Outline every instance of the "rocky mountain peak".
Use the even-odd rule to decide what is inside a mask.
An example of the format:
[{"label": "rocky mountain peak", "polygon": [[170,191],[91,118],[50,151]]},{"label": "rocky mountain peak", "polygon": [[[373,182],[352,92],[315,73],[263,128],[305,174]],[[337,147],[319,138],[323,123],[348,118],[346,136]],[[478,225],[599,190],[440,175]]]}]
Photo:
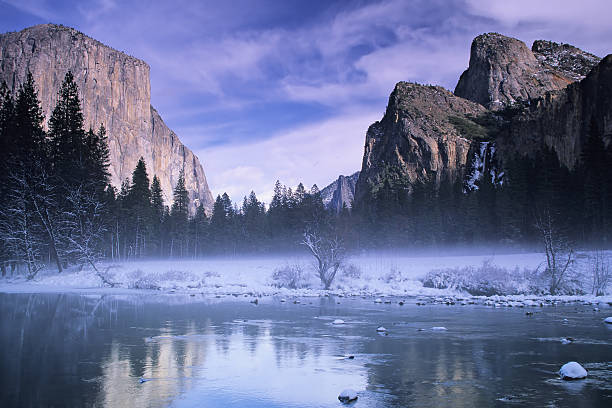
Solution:
[{"label": "rocky mountain peak", "polygon": [[68,71],[72,72],[79,89],[85,125],[96,129],[103,124],[107,130],[111,160],[110,172],[113,185],[119,188],[123,180],[129,179],[140,156],[145,159],[150,179],[154,174],[159,177],[166,204],[172,204],[172,192],[180,173],[184,168],[186,186],[189,191],[193,210],[195,206],[202,203],[207,210],[212,210],[213,199],[200,161],[165,124],[155,109],[151,106],[150,69],[145,62],[109,47],[72,28],[53,24],[42,24],[19,31],[0,35],[0,82],[4,81],[15,91],[25,79],[29,69],[35,80],[46,124],[57,101],[57,96],[65,75]]},{"label": "rocky mountain peak", "polygon": [[376,194],[377,190],[386,183],[391,186],[410,190],[412,185],[418,182],[439,182],[443,179],[454,180],[458,177],[463,177],[473,137],[478,137],[482,127],[474,120],[488,112],[483,106],[457,96],[442,87],[428,86],[399,81],[390,97],[384,118],[370,126],[366,134],[366,141],[362,167],[356,189],[357,202],[366,194],[371,193]]},{"label": "rocky mountain peak", "polygon": [[532,46],[532,51],[538,60],[544,65],[553,69],[574,81],[579,81],[585,78],[588,73],[599,63],[600,58],[571,45],[542,40],[536,40]]},{"label": "rocky mountain peak", "polygon": [[487,33],[476,37],[472,42],[468,69],[462,74],[455,89],[456,95],[481,104],[489,109],[498,110],[522,100],[532,99],[543,96],[547,92],[562,89],[571,83],[583,78],[599,60],[596,56],[580,50],[572,46],[545,41],[535,41],[532,51],[522,41],[496,33]]},{"label": "rocky mountain peak", "polygon": [[322,190],[321,191],[323,202],[327,209],[333,210],[334,212],[339,213],[345,205],[349,210],[352,206],[354,199],[355,188],[360,172],[358,171],[349,176],[340,175],[337,180],[336,180]]}]

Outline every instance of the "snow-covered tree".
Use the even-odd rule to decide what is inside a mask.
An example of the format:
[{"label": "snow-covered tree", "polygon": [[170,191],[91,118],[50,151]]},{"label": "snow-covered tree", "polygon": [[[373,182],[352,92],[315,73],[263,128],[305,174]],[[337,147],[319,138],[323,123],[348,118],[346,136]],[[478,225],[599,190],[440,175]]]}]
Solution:
[{"label": "snow-covered tree", "polygon": [[315,270],[323,285],[326,290],[330,289],[332,283],[338,271],[345,261],[345,249],[342,244],[341,240],[337,237],[332,238],[323,236],[319,230],[312,228],[304,232],[302,244],[306,246],[311,254],[315,259]]}]

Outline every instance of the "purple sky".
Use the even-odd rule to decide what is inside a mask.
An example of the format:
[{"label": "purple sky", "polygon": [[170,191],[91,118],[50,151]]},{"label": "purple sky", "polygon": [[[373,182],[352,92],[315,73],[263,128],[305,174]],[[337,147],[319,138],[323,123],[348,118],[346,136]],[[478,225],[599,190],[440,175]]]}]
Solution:
[{"label": "purple sky", "polygon": [[0,0],[0,31],[16,31],[35,24],[51,22],[71,26],[109,45],[146,61],[151,67],[152,102],[166,122],[201,159],[214,195],[227,191],[236,202],[252,189],[262,198],[269,200],[276,178],[292,187],[302,180],[307,186],[317,183],[321,188],[341,174],[349,174],[360,169],[365,133],[369,124],[382,117],[388,97],[395,83],[402,80],[441,85],[451,90],[468,63],[471,39],[480,33],[494,31],[521,39],[530,46],[534,39],[545,39],[572,44],[601,56],[612,52],[611,2],[607,0],[562,1],[538,0],[493,1],[489,0],[319,1],[164,1],[154,2],[107,0],[92,1]]}]

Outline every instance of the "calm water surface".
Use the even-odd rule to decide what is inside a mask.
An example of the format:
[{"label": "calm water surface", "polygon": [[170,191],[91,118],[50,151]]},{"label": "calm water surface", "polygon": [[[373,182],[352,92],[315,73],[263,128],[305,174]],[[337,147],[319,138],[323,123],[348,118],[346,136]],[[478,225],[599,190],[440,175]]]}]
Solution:
[{"label": "calm water surface", "polygon": [[[533,406],[612,407],[612,327],[602,322],[612,311],[608,306],[594,313],[591,306],[579,305],[537,308],[533,316],[525,316],[525,309],[511,308],[495,309],[483,306],[416,306],[413,299],[403,306],[396,304],[374,304],[371,299],[333,298],[300,299],[300,305],[270,297],[255,305],[243,298],[214,299],[181,295],[157,295],[0,294],[0,407],[79,406],[138,407],[339,407],[337,396],[345,388],[354,388],[360,395],[355,407],[442,407]],[[556,373],[563,363],[574,360],[581,362],[589,372],[588,380],[567,383],[559,380]],[[561,345],[560,339],[569,336],[576,340],[570,345]],[[388,336],[376,333],[377,326],[387,327]],[[447,332],[431,331],[434,326],[446,326]],[[334,319],[345,319],[345,325],[332,325]],[[355,359],[342,358],[350,353]]]}]

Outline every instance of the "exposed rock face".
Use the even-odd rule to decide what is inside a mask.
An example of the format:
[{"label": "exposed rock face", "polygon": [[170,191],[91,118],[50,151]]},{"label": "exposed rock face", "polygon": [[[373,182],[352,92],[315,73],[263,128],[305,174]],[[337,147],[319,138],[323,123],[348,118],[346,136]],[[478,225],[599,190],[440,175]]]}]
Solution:
[{"label": "exposed rock face", "polygon": [[360,200],[368,192],[375,192],[385,180],[393,184],[397,181],[409,188],[417,182],[435,181],[439,183],[443,179],[454,180],[458,177],[463,177],[471,145],[470,135],[461,133],[457,123],[478,129],[478,125],[471,120],[484,114],[488,111],[479,104],[458,97],[441,87],[427,86],[404,82],[399,82],[390,96],[386,112],[382,120],[371,125],[367,131],[363,163],[356,190],[356,199]]},{"label": "exposed rock face", "polygon": [[123,179],[130,178],[140,156],[144,157],[151,179],[155,173],[160,179],[166,204],[172,204],[172,189],[178,179],[179,172],[184,166],[186,183],[193,207],[201,202],[208,211],[212,208],[213,200],[202,166],[197,158],[164,123],[150,103],[149,67],[145,62],[108,47],[71,28],[49,24],[35,26],[18,32],[0,35],[0,81],[4,80],[15,91],[23,81],[29,69],[33,74],[44,114],[47,122],[57,101],[57,95],[67,70],[72,72],[79,88],[86,128],[90,127],[97,129],[102,123],[107,129],[111,159],[110,173],[113,185],[119,187]]},{"label": "exposed rock face", "polygon": [[356,188],[356,202],[376,191],[385,183],[409,191],[418,182],[448,180],[462,180],[465,189],[476,189],[479,178],[487,176],[496,184],[502,180],[504,162],[518,155],[532,157],[545,145],[553,149],[562,163],[571,170],[580,158],[581,150],[592,125],[597,126],[608,146],[612,143],[612,54],[602,59],[568,45],[536,40],[532,52],[521,41],[496,34],[484,34],[473,40],[469,68],[462,75],[454,95],[442,88],[399,82],[392,93],[383,119],[371,125],[367,132],[362,168]]},{"label": "exposed rock face", "polygon": [[592,124],[596,125],[603,136],[606,145],[612,144],[612,54],[604,58],[582,81],[574,83],[562,90],[549,93],[544,97],[533,101],[522,111],[513,117],[508,131],[501,134],[497,141],[503,157],[518,153],[525,156],[532,156],[544,143],[555,151],[561,163],[570,169],[575,166],[580,157],[582,146],[588,135]]},{"label": "exposed rock face", "polygon": [[360,172],[355,172],[353,175],[347,176],[340,175],[338,179],[323,189],[321,191],[324,205],[328,208],[338,213],[341,211],[344,205],[350,209],[353,203],[355,191],[355,188]]},{"label": "exposed rock face", "polygon": [[493,110],[501,109],[519,100],[527,100],[542,96],[547,92],[562,89],[571,83],[584,77],[599,60],[596,56],[584,52],[574,47],[545,41],[535,41],[532,52],[522,41],[495,33],[488,33],[476,37],[472,42],[469,67],[462,75],[455,89],[456,95],[481,104],[486,107]]},{"label": "exposed rock face", "polygon": [[574,81],[579,81],[585,78],[588,73],[598,64],[601,59],[599,57],[568,44],[561,44],[550,41],[542,40],[536,40],[532,46],[532,50],[537,59],[544,65],[556,70],[566,77]]}]

